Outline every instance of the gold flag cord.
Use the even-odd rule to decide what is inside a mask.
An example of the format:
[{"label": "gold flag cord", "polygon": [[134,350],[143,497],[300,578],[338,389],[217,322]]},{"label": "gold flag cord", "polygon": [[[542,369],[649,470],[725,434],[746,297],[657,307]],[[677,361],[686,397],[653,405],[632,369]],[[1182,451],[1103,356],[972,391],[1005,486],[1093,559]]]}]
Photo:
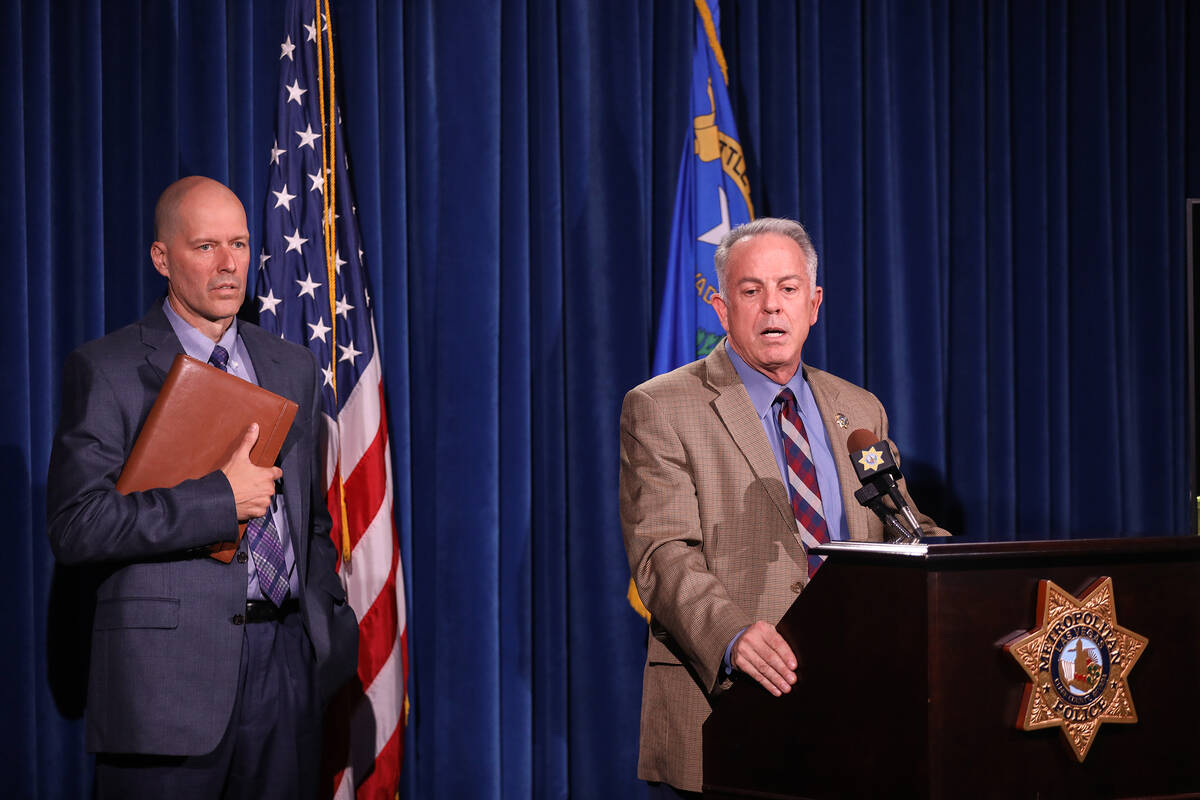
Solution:
[{"label": "gold flag cord", "polygon": [[[337,494],[341,525],[341,546],[343,562],[349,564],[351,555],[350,536],[340,453],[340,418],[338,414],[336,281],[337,275],[336,198],[336,100],[332,32],[332,17],[328,0],[315,0],[315,18],[318,88],[322,135],[322,174],[324,181],[322,196],[322,218],[324,253],[327,274],[331,320],[331,381],[335,399],[334,422],[339,428],[339,449],[336,465]],[[328,51],[328,93],[326,89],[324,53]],[[325,40],[320,37],[323,29]]]},{"label": "gold flag cord", "polygon": [[724,83],[728,86],[728,67],[716,31],[710,10],[705,0],[694,0],[694,4],[701,17],[710,47],[713,51],[718,64],[722,72]]}]

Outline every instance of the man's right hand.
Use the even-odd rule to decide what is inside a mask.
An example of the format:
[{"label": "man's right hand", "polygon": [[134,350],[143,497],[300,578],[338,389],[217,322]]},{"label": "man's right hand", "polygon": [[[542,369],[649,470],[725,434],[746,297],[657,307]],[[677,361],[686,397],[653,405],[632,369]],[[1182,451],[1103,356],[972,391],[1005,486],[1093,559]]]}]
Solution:
[{"label": "man's right hand", "polygon": [[276,467],[258,467],[249,460],[249,454],[258,437],[258,424],[252,424],[247,430],[240,444],[227,462],[221,469],[229,482],[235,498],[237,518],[241,522],[265,515],[270,507],[271,498],[275,491],[275,482],[282,477],[282,470]]},{"label": "man's right hand", "polygon": [[776,697],[788,692],[797,679],[796,673],[797,661],[791,649],[771,624],[760,620],[747,627],[735,643],[730,654],[730,665],[753,678]]}]

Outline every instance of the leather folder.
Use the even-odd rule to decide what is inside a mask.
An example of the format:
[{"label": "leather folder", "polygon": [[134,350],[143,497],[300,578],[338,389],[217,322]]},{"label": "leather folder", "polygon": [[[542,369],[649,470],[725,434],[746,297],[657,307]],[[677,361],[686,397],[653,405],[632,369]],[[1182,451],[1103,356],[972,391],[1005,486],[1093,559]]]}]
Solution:
[{"label": "leather folder", "polygon": [[[275,463],[298,409],[294,402],[199,360],[181,354],[176,357],[117,482],[116,489],[123,494],[157,488],[169,488],[189,479],[199,478],[221,468],[233,454],[251,423],[259,423],[259,436],[248,457],[257,466],[270,466]],[[217,543],[211,546],[210,556],[224,563],[232,560],[246,525],[240,523],[236,541]]]}]

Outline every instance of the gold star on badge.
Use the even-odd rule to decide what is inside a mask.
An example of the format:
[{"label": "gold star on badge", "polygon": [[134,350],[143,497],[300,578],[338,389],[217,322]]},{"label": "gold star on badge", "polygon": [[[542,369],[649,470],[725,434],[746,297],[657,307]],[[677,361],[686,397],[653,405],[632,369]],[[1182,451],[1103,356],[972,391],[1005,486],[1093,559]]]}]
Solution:
[{"label": "gold star on badge", "polygon": [[883,464],[882,453],[871,446],[869,449],[862,451],[860,459],[857,461],[867,470],[876,470]]},{"label": "gold star on badge", "polygon": [[1149,640],[1117,624],[1112,578],[1104,577],[1089,585],[1081,601],[1048,579],[1039,583],[1038,628],[1014,638],[1003,646],[1017,661],[1032,681],[1026,685],[1017,724],[1023,731],[1059,726],[1078,761],[1083,762],[1102,722],[1135,724],[1138,719],[1126,678],[1147,645]]}]

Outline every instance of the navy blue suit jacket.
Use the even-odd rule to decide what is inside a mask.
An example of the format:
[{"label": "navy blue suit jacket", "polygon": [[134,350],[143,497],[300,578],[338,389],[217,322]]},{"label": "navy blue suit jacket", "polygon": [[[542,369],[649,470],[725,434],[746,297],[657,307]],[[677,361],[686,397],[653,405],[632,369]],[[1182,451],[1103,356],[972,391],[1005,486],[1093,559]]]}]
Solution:
[{"label": "navy blue suit jacket", "polygon": [[[100,564],[105,574],[96,595],[88,689],[87,744],[89,751],[197,755],[213,751],[228,726],[237,686],[243,631],[233,618],[245,612],[247,568],[241,555],[227,565],[189,550],[236,538],[237,522],[232,488],[220,470],[166,489],[120,495],[115,484],[176,355],[184,350],[158,303],[142,320],[78,348],[65,361],[62,412],[51,455],[47,492],[49,540],[61,564]],[[280,453],[283,498],[291,526],[303,619],[313,647],[318,688],[324,700],[356,672],[358,624],[335,572],[337,553],[330,539],[318,446],[321,427],[319,370],[310,351],[241,321],[238,328],[263,387],[297,402],[300,408]]]}]

